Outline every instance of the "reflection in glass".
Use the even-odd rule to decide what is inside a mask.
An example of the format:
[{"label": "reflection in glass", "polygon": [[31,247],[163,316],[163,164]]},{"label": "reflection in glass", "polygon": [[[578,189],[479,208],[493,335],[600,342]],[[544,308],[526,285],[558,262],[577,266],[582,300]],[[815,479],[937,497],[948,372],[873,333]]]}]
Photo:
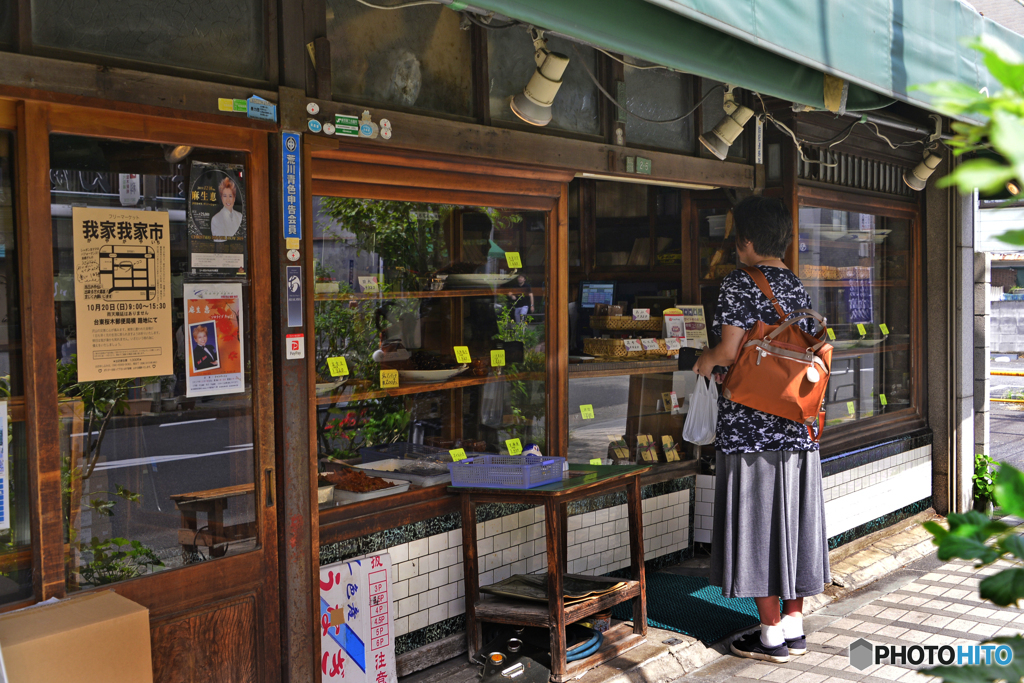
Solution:
[{"label": "reflection in glass", "polygon": [[[506,439],[519,438],[524,446],[535,442],[546,454],[548,446],[545,430],[545,213],[419,203],[322,197],[313,199],[316,217],[314,235],[316,267],[315,348],[317,379],[317,445],[323,468],[331,469],[335,461],[368,463],[381,448],[435,447],[449,463],[448,449],[461,448],[471,452],[507,453]],[[397,373],[398,387],[390,386],[383,380],[391,370]],[[465,347],[471,361],[456,360],[456,347]],[[496,364],[492,351],[504,353],[504,365]],[[344,358],[346,373],[338,372],[337,358]],[[509,267],[517,254],[523,267]]]},{"label": "reflection in glass", "polygon": [[909,270],[911,224],[908,220],[832,209],[803,206],[799,212],[799,274],[812,300],[814,309],[826,317],[835,335],[832,371],[826,399],[827,424],[839,424],[911,407],[912,376],[910,371],[911,321]]},{"label": "reflection in glass", "polygon": [[265,64],[266,44],[264,6],[261,0],[217,0],[199,3],[187,2],[122,2],[110,0],[31,0],[32,41],[34,45],[260,80],[266,79]]},{"label": "reflection in glass", "polygon": [[32,594],[32,565],[28,478],[21,343],[18,261],[14,210],[13,163],[13,134],[0,130],[0,400],[7,403],[8,449],[0,457],[6,457],[7,489],[6,511],[9,528],[0,531],[0,604],[30,598]]},{"label": "reflection in glass", "polygon": [[638,266],[643,267],[679,265],[681,256],[681,195],[678,189],[627,183],[596,181],[596,209],[595,258],[597,266]]},{"label": "reflection in glass", "polygon": [[[689,76],[664,69],[649,69],[624,66],[627,115],[625,134],[627,144],[690,153],[694,152],[693,116],[671,123],[652,123],[651,121],[667,121],[687,113],[692,107],[692,80]],[[638,66],[650,66],[648,62],[637,61]],[[650,121],[643,120],[632,114],[637,114]]]},{"label": "reflection in glass", "polygon": [[[164,161],[164,149],[158,145],[51,135],[51,207],[55,264],[56,372],[58,377],[64,526],[69,555],[67,585],[69,590],[108,584],[161,570],[256,549],[251,377],[247,367],[245,393],[198,398],[185,397],[185,344],[182,280],[188,261],[184,197],[190,160],[244,164],[244,155],[197,149],[184,161],[172,164]],[[79,382],[77,372],[79,353],[76,331],[72,205],[169,212],[171,232],[171,283],[174,335],[174,374],[156,377]],[[120,174],[140,174],[139,194],[120,193]],[[251,327],[244,328],[245,358],[251,358]],[[243,302],[248,305],[249,287],[244,285]],[[247,327],[252,318],[247,309],[242,318]]]},{"label": "reflection in glass", "polygon": [[[580,62],[582,57],[592,73],[596,74],[597,54],[593,48],[577,45],[556,37],[548,37],[548,50],[566,55],[571,60],[562,78],[562,84],[552,105],[552,120],[546,127],[590,135],[599,135],[598,90]],[[520,122],[510,108],[510,98],[523,91],[536,69],[532,39],[526,30],[515,27],[504,31],[489,31],[487,35],[490,97],[490,113],[492,120]]]},{"label": "reflection in glass", "polygon": [[409,7],[398,11],[387,11],[370,8],[351,0],[327,0],[328,37],[331,41],[332,87],[334,97],[463,116],[472,115],[472,81],[470,32],[460,30],[459,14],[441,5]]}]

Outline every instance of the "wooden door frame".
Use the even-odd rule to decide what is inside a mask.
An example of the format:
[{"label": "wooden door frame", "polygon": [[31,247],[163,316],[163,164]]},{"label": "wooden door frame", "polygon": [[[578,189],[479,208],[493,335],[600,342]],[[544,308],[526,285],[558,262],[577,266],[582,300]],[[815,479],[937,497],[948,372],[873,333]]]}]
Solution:
[{"label": "wooden door frame", "polygon": [[49,135],[65,134],[163,144],[184,144],[247,153],[252,327],[267,334],[253,333],[252,384],[255,494],[260,550],[104,586],[149,608],[152,628],[194,611],[208,610],[213,603],[237,600],[239,596],[256,594],[269,613],[256,615],[264,627],[256,658],[264,681],[280,678],[280,659],[277,515],[270,495],[275,465],[270,260],[269,163],[267,133],[257,130],[53,102],[22,100],[17,102],[18,224],[22,308],[37,314],[24,316],[26,431],[30,469],[33,578],[36,600],[66,596],[61,502],[59,441],[54,427],[58,422],[55,332],[54,316],[39,314],[53,309],[53,252],[50,201]]}]

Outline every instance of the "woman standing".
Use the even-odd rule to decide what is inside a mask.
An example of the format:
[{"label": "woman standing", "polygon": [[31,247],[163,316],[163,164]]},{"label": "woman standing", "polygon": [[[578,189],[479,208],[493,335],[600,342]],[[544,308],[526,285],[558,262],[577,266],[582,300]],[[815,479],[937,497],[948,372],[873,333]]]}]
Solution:
[{"label": "woman standing", "polygon": [[[819,453],[806,425],[740,405],[720,396],[716,438],[716,482],[710,583],[722,587],[723,597],[754,597],[762,629],[732,643],[731,649],[736,655],[780,663],[807,652],[802,623],[803,598],[821,593],[830,576]],[[792,239],[792,224],[789,212],[782,200],[751,197],[742,201],[734,210],[737,254],[742,265],[760,268],[783,310],[789,312],[810,307],[811,302],[799,279],[781,261]],[[743,336],[759,320],[772,324],[780,322],[775,308],[744,271],[736,269],[723,280],[713,326],[722,343],[700,355],[693,371],[710,378],[716,366],[729,367],[737,358]],[[810,332],[812,323],[806,320],[798,323]]]}]

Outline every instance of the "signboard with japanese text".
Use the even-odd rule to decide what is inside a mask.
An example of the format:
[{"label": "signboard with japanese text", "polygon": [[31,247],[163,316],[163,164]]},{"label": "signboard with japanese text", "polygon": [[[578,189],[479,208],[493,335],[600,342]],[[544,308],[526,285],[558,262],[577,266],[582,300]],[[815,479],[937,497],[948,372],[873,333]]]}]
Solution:
[{"label": "signboard with japanese text", "polygon": [[354,683],[397,683],[393,629],[394,609],[391,587],[393,570],[390,555],[382,554],[359,560],[332,564],[320,567],[320,617],[321,649],[319,662],[323,681],[344,681]]},{"label": "signboard with japanese text", "polygon": [[125,209],[75,207],[72,214],[77,338],[78,381],[91,381],[173,375],[173,347],[171,305],[170,236],[168,212],[145,211]]},{"label": "signboard with japanese text", "polygon": [[301,213],[301,159],[300,135],[296,133],[282,132],[282,197],[284,238],[301,238],[302,234]]},{"label": "signboard with japanese text", "polygon": [[245,277],[245,257],[247,249],[246,192],[243,166],[195,162],[191,166],[187,210],[189,267],[194,274],[206,276]]},{"label": "signboard with japanese text", "polygon": [[242,283],[183,283],[183,290],[185,314],[184,333],[186,352],[186,395],[190,397],[239,393],[245,391],[242,292]]}]

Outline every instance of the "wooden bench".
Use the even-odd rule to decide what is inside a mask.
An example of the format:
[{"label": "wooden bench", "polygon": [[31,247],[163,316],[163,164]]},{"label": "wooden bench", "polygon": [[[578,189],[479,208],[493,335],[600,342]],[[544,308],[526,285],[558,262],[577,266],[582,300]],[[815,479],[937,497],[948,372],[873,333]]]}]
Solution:
[{"label": "wooden bench", "polygon": [[[224,526],[224,511],[227,506],[229,499],[254,493],[255,489],[254,484],[250,483],[202,491],[176,494],[170,496],[182,515],[182,527],[178,532],[179,542],[186,554],[194,554],[200,545],[206,547],[211,557],[222,557],[227,551],[229,542],[249,538],[256,537],[256,520],[229,526]],[[201,512],[206,514],[206,523],[202,528],[198,524],[197,515]]]}]

